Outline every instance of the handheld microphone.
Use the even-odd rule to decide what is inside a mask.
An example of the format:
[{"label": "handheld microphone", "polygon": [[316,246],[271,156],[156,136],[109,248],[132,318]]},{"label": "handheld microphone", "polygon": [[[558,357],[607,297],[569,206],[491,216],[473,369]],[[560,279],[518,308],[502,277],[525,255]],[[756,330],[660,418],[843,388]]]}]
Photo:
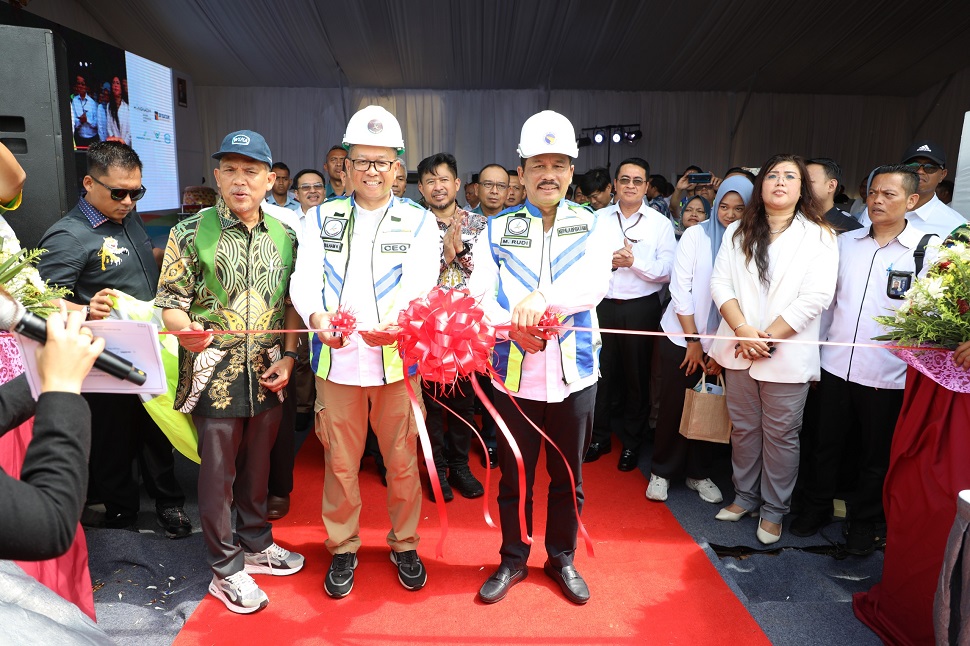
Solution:
[{"label": "handheld microphone", "polygon": [[[0,329],[7,330],[19,334],[45,345],[47,338],[46,319],[31,313],[18,301],[8,298],[0,297]],[[95,367],[119,379],[128,381],[138,385],[144,384],[147,378],[146,373],[128,361],[104,349],[95,362]]]}]

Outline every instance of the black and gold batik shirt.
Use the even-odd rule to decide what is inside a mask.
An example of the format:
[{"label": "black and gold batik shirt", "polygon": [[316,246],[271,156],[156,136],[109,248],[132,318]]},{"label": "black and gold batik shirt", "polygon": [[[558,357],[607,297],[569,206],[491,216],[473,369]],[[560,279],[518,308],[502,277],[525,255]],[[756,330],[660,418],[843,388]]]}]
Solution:
[{"label": "black and gold batik shirt", "polygon": [[[185,311],[191,320],[202,324],[207,330],[282,330],[290,278],[295,262],[297,244],[295,231],[273,218],[261,215],[261,221],[249,231],[220,198],[217,205],[179,223],[170,232],[155,303],[158,307]],[[251,417],[270,409],[282,401],[284,392],[274,393],[258,384],[260,375],[282,356],[282,335],[278,333],[215,335],[209,347],[198,354],[179,348],[179,378],[174,407],[181,412],[216,418]]]}]

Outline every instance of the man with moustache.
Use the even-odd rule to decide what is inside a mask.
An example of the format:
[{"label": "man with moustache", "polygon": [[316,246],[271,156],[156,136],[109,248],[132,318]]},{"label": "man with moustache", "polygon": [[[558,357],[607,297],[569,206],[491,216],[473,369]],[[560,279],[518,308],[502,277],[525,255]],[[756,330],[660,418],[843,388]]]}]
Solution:
[{"label": "man with moustache", "polygon": [[487,218],[493,217],[506,208],[505,204],[509,187],[509,174],[505,168],[497,164],[488,164],[479,171],[478,191],[479,205],[471,211],[483,215]]},{"label": "man with moustache", "polygon": [[[609,289],[612,249],[593,212],[564,200],[574,172],[572,161],[578,154],[574,128],[567,118],[550,110],[529,117],[522,128],[518,151],[521,161],[518,171],[528,198],[520,208],[507,210],[489,220],[486,237],[474,247],[475,270],[470,280],[470,292],[482,295],[482,306],[490,324],[512,326],[506,340],[496,344],[492,364],[505,386],[495,388],[495,407],[508,424],[525,464],[526,490],[520,490],[515,456],[505,435],[499,436],[498,455],[501,472],[498,500],[502,532],[501,563],[480,589],[479,598],[487,604],[502,600],[513,585],[527,577],[530,546],[522,540],[523,530],[532,534],[532,489],[543,439],[523,418],[515,404],[563,451],[566,463],[550,445],[545,447],[550,478],[545,543],[548,558],[543,569],[570,601],[581,605],[589,600],[589,590],[573,563],[579,525],[572,494],[583,505],[582,457],[591,435],[596,388],[599,333],[578,329],[558,336],[548,335],[535,327],[548,308],[561,314],[563,326],[597,328],[595,307]],[[518,497],[526,497],[526,529],[519,526]],[[570,483],[569,469],[575,478],[575,490]]]},{"label": "man with moustache", "polygon": [[[819,413],[807,469],[799,475],[804,495],[802,510],[789,529],[795,536],[810,536],[832,521],[833,504],[843,460],[851,460],[859,477],[855,489],[846,497],[848,528],[846,551],[858,555],[869,554],[885,540],[885,517],[882,504],[883,484],[888,466],[893,433],[902,406],[907,366],[902,359],[883,349],[825,345],[821,347],[821,376],[818,385]],[[903,302],[903,295],[917,277],[923,277],[935,258],[939,238],[918,228],[912,212],[920,197],[921,178],[906,164],[876,168],[869,188],[867,204],[871,225],[839,235],[839,270],[835,297],[823,320],[823,339],[833,342],[873,344],[873,338],[886,332],[873,318],[895,311]],[[848,455],[844,447],[856,438],[859,450]]]},{"label": "man with moustache", "polygon": [[341,145],[334,145],[329,149],[325,162],[325,166],[329,180],[326,185],[325,190],[325,198],[328,199],[337,196],[348,195],[352,189],[345,185],[346,175],[344,169],[344,162],[347,156],[346,150]]},{"label": "man with moustache", "polygon": [[[69,310],[85,310],[87,320],[108,319],[118,290],[147,303],[154,299],[159,273],[154,247],[134,206],[148,191],[142,184],[142,163],[136,152],[125,143],[113,142],[93,142],[87,153],[88,172],[82,180],[84,192],[76,207],[50,227],[39,243],[39,248],[47,249],[38,262],[38,271],[43,279],[73,291],[65,300]],[[140,456],[145,489],[155,500],[157,522],[171,539],[190,536],[191,524],[183,509],[184,495],[175,477],[172,445],[149,415],[137,396],[112,393],[85,393],[84,397],[93,411],[90,468],[89,498],[104,503],[106,514],[102,525],[108,528],[128,528],[136,524],[140,503],[138,482],[132,477],[132,461]]]},{"label": "man with moustache", "polygon": [[[311,341],[311,365],[315,371],[318,396],[317,432],[325,448],[322,518],[328,535],[325,545],[333,557],[325,581],[325,592],[335,599],[351,593],[358,561],[361,503],[358,476],[369,420],[378,440],[387,470],[387,504],[392,527],[386,538],[401,586],[413,591],[424,588],[428,573],[417,553],[422,488],[417,464],[416,425],[405,382],[420,393],[415,369],[406,374],[396,347],[398,316],[414,298],[426,295],[434,286],[439,274],[440,240],[432,214],[409,200],[395,197],[390,189],[405,149],[399,121],[385,109],[371,104],[354,114],[348,123],[343,141],[348,154],[344,166],[353,188],[352,195],[329,200],[310,211],[291,291],[293,302],[306,324],[319,333]],[[339,307],[356,314],[356,331],[346,337],[330,332],[330,321]]]},{"label": "man with moustache", "polygon": [[286,297],[297,246],[296,234],[290,227],[264,214],[264,199],[275,180],[270,149],[261,134],[245,129],[227,134],[213,158],[219,161],[214,176],[221,195],[217,204],[177,224],[170,233],[156,299],[167,329],[179,331],[179,379],[174,406],[180,412],[191,413],[198,432],[200,463],[198,500],[208,564],[213,574],[208,591],[236,614],[259,612],[270,600],[249,575],[290,576],[303,568],[304,558],[275,544],[268,518],[267,493],[271,451],[281,423],[283,394],[296,362],[297,333],[220,334],[216,331],[297,329],[300,319]]},{"label": "man with moustache", "polygon": [[[419,190],[436,219],[442,245],[438,286],[448,289],[465,289],[474,267],[471,251],[474,243],[487,224],[485,216],[468,212],[458,206],[456,196],[460,186],[455,158],[449,153],[439,153],[421,161],[418,166]],[[484,488],[469,470],[468,455],[473,433],[475,394],[467,376],[453,384],[443,385],[428,381],[423,384],[427,414],[427,426],[444,501],[453,500],[452,487],[466,498],[477,498],[484,494]],[[445,417],[449,422],[446,436]]]}]

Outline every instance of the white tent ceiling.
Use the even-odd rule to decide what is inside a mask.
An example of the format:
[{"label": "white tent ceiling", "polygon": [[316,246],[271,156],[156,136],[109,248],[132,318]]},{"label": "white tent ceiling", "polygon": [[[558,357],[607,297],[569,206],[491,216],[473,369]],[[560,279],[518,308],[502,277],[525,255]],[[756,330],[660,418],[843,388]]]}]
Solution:
[{"label": "white tent ceiling", "polygon": [[[965,0],[918,3],[887,1],[808,0],[801,2],[754,0],[681,1],[591,0],[353,0],[75,0],[119,46],[190,74],[197,85],[251,87],[605,90],[636,91],[707,91],[914,96],[970,65],[966,36],[970,31],[970,3]],[[58,20],[41,6],[49,0],[30,0],[29,10]]]}]

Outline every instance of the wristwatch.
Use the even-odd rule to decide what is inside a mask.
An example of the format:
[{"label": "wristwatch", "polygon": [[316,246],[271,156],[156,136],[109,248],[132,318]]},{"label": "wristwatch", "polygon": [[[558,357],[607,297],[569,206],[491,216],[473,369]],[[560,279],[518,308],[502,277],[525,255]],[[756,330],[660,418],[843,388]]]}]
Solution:
[{"label": "wristwatch", "polygon": [[296,352],[292,351],[286,351],[282,353],[284,357],[288,357],[292,358],[295,362],[299,362],[299,356]]},{"label": "wristwatch", "polygon": [[692,336],[688,336],[684,338],[687,343],[700,343],[700,340],[701,341],[699,337]]},{"label": "wristwatch", "polygon": [[463,257],[469,252],[469,248],[468,245],[464,245],[462,250],[458,252],[455,253],[456,257]]}]

